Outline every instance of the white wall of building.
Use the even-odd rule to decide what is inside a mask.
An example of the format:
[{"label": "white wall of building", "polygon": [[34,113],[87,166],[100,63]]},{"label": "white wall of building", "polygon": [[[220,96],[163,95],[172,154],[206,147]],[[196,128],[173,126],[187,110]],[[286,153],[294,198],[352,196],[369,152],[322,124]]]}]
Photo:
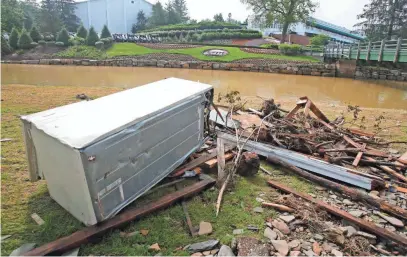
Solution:
[{"label": "white wall of building", "polygon": [[76,7],[75,14],[79,17],[85,28],[89,29],[92,25],[95,28],[96,32],[100,33],[104,25],[107,25],[111,33],[131,33],[131,26],[137,22],[137,13],[141,10],[145,13],[146,17],[150,17],[152,10],[152,4],[144,0],[91,0],[87,1],[76,3]]}]

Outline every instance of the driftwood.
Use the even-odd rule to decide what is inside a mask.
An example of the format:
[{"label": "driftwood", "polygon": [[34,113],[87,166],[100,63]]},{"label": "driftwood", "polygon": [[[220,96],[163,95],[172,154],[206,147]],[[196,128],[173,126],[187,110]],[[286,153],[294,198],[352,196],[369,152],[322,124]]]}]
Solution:
[{"label": "driftwood", "polygon": [[385,212],[398,217],[405,219],[407,219],[407,211],[397,206],[389,204],[388,202],[379,198],[375,198],[359,190],[354,189],[340,184],[321,177],[315,175],[289,164],[277,158],[269,156],[267,159],[270,162],[281,166],[308,180],[318,183],[320,185],[348,196],[349,197],[354,200],[367,203]]},{"label": "driftwood", "polygon": [[314,198],[307,194],[298,192],[293,189],[281,184],[274,181],[269,180],[268,183],[271,186],[287,193],[292,194],[297,197],[304,199],[314,204],[318,207],[334,215],[342,218],[356,225],[360,228],[370,232],[385,239],[393,241],[403,246],[403,247],[407,247],[407,238],[383,228],[380,227],[373,223],[357,218],[346,212],[336,207],[330,205],[322,201],[315,200]]},{"label": "driftwood", "polygon": [[279,211],[292,213],[296,211],[295,210],[289,207],[284,205],[271,203],[265,202],[263,202],[262,205],[262,207],[269,207],[279,210]]}]

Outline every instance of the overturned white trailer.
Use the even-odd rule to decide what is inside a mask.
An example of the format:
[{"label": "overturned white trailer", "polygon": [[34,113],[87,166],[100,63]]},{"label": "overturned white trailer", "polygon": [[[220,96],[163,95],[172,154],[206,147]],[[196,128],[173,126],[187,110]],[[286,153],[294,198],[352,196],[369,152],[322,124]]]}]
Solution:
[{"label": "overturned white trailer", "polygon": [[40,178],[46,179],[51,197],[75,217],[86,225],[92,225],[113,216],[169,174],[204,143],[205,108],[208,108],[213,96],[213,89],[210,85],[174,78],[170,78],[89,101],[83,101],[22,117],[30,175],[32,180]]}]

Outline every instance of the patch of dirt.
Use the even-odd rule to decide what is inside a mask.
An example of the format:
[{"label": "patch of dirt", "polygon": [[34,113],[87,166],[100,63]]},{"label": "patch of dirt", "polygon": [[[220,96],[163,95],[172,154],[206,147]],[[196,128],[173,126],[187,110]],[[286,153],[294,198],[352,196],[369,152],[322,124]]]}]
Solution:
[{"label": "patch of dirt", "polygon": [[41,46],[37,46],[36,48],[28,50],[26,50],[21,54],[19,54],[15,53],[4,56],[3,57],[4,60],[31,60],[48,59],[53,57],[53,55],[61,51],[65,50],[66,49],[62,47],[52,46],[47,46],[45,47]]},{"label": "patch of dirt", "polygon": [[157,43],[137,43],[137,45],[143,46],[152,49],[182,49],[193,48],[202,47],[198,45],[180,44],[175,44]]},{"label": "patch of dirt", "polygon": [[312,63],[308,61],[296,61],[290,60],[272,59],[254,58],[244,58],[246,59],[241,59],[233,61],[233,63],[237,63],[252,64],[260,66],[266,66],[272,64],[291,64],[308,63]]},{"label": "patch of dirt", "polygon": [[239,49],[245,52],[259,54],[274,54],[274,55],[278,54],[278,55],[280,54],[279,50],[273,49],[267,49],[251,48],[241,48]]}]

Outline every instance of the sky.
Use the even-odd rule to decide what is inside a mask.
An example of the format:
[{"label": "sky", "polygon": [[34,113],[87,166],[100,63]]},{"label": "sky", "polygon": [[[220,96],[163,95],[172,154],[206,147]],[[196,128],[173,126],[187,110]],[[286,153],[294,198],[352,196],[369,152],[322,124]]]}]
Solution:
[{"label": "sky", "polygon": [[[361,13],[363,9],[363,6],[369,2],[369,0],[319,0],[319,7],[313,15],[316,18],[341,26],[352,29],[353,25],[357,23],[357,15]],[[250,12],[239,0],[186,0],[189,11],[189,14],[192,19],[202,20],[208,18],[212,19],[215,14],[221,12],[223,17],[227,17],[228,13],[232,13],[232,18],[242,21],[246,19]],[[159,0],[146,0],[152,3],[156,3]],[[160,0],[163,4],[169,1],[167,0]]]}]

